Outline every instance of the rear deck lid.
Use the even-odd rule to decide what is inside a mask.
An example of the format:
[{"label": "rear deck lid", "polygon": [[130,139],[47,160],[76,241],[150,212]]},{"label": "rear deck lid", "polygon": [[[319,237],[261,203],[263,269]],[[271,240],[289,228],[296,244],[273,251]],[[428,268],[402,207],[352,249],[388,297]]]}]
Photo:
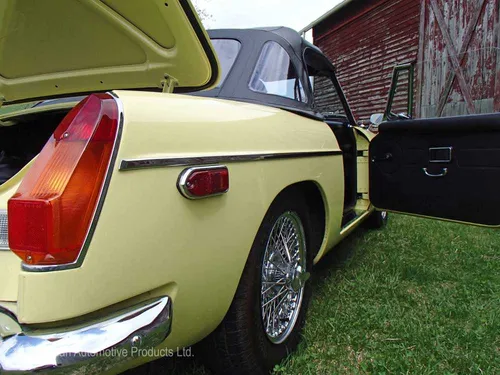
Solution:
[{"label": "rear deck lid", "polygon": [[218,62],[208,37],[189,0],[1,0],[0,5],[0,96],[7,103],[117,89],[161,89],[166,75],[177,79],[179,91],[189,92],[213,87],[218,79]]}]

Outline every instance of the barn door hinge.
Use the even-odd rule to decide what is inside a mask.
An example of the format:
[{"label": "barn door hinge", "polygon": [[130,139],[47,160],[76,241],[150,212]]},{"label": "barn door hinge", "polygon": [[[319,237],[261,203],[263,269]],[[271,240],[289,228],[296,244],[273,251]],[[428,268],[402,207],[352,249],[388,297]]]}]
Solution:
[{"label": "barn door hinge", "polygon": [[178,80],[174,77],[165,74],[165,79],[161,81],[162,89],[163,93],[171,93],[175,90],[173,89],[179,85],[179,84]]}]

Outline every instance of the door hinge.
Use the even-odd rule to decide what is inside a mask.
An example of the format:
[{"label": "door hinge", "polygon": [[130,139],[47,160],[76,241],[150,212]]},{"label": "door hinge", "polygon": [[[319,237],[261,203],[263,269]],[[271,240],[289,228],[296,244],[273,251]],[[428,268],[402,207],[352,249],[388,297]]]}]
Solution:
[{"label": "door hinge", "polygon": [[175,90],[173,89],[179,85],[179,84],[178,80],[174,77],[165,74],[165,79],[161,81],[163,94],[164,93],[171,93]]}]

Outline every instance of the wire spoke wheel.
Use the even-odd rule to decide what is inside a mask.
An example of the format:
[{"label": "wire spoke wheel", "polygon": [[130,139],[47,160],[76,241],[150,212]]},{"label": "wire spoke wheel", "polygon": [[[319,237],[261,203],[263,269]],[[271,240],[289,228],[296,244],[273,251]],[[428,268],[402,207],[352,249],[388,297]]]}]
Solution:
[{"label": "wire spoke wheel", "polygon": [[301,308],[305,284],[310,275],[306,271],[306,244],[303,226],[299,216],[294,212],[284,212],[275,222],[268,239],[263,259],[261,279],[261,315],[264,329],[269,340],[276,345],[282,343],[288,338],[296,323]]},{"label": "wire spoke wheel", "polygon": [[297,348],[302,338],[302,333],[310,300],[312,295],[312,283],[308,282],[312,268],[314,255],[320,248],[325,233],[319,229],[324,227],[324,221],[315,210],[316,206],[308,204],[307,196],[313,194],[298,186],[291,187],[279,194],[272,203],[263,219],[252,245],[232,303],[224,319],[216,330],[202,342],[206,358],[215,373],[231,374],[262,375],[269,374],[273,368]]}]

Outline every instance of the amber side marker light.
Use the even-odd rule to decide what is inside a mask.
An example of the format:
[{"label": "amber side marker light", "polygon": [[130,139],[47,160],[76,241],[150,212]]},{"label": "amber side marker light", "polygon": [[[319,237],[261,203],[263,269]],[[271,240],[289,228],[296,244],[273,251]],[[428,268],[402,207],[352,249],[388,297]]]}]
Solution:
[{"label": "amber side marker light", "polygon": [[119,110],[115,100],[110,94],[93,94],[86,98],[70,111],[57,128],[25,176],[18,190],[8,202],[8,228],[9,246],[27,265],[58,265],[72,263],[76,261],[82,248],[92,221],[110,162],[118,129]]}]

